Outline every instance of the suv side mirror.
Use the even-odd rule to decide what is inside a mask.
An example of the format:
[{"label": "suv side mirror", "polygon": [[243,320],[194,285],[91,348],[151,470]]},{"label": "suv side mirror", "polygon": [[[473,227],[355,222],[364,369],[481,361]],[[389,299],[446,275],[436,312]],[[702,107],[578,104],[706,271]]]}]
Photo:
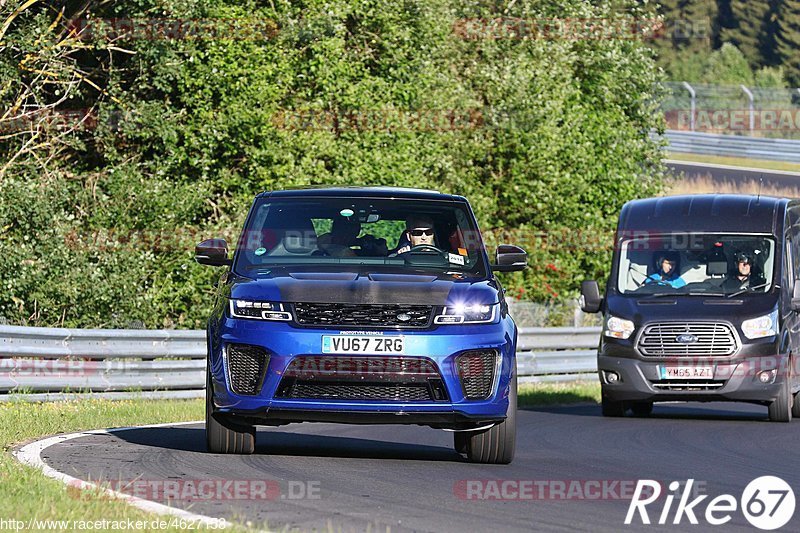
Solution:
[{"label": "suv side mirror", "polygon": [[601,296],[598,283],[594,280],[586,280],[581,283],[580,307],[583,311],[589,313],[595,313],[599,312],[604,298]]},{"label": "suv side mirror", "polygon": [[504,244],[497,246],[495,257],[495,264],[491,266],[494,271],[503,272],[521,271],[527,267],[527,254],[525,250],[519,246]]},{"label": "suv side mirror", "polygon": [[792,310],[796,311],[800,310],[800,279],[796,279],[794,284],[791,301],[790,305]]},{"label": "suv side mirror", "polygon": [[223,239],[209,239],[203,241],[196,245],[195,250],[195,259],[200,264],[214,266],[224,266],[232,264],[232,260],[228,258],[227,242]]}]

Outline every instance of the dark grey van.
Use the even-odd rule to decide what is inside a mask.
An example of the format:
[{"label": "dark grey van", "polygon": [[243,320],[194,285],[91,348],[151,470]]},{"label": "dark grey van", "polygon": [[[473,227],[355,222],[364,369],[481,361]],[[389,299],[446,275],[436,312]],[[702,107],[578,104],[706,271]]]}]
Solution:
[{"label": "dark grey van", "polygon": [[800,200],[740,195],[689,195],[630,201],[621,210],[615,241],[611,274],[603,296],[596,281],[584,281],[581,296],[583,311],[603,313],[603,328],[598,354],[598,368],[602,391],[602,408],[604,416],[622,416],[629,409],[638,416],[647,416],[657,401],[744,401],[768,406],[769,420],[787,422],[800,414],[800,399],[797,361],[800,346]]}]

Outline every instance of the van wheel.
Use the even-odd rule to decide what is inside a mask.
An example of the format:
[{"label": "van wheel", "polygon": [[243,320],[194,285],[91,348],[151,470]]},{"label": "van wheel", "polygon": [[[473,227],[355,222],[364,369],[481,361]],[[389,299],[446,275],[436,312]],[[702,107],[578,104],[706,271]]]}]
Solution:
[{"label": "van wheel", "polygon": [[232,454],[252,454],[255,449],[255,426],[237,425],[223,419],[213,412],[212,390],[210,369],[207,373],[206,396],[206,415],[205,419],[206,425],[205,431],[206,435],[207,450],[211,453]]},{"label": "van wheel", "polygon": [[465,443],[464,452],[470,462],[489,464],[509,464],[514,459],[516,436],[517,386],[517,379],[515,374],[511,383],[509,395],[509,404],[506,419],[498,424],[486,430],[469,432],[456,432],[454,437],[455,447],[459,452],[460,439],[464,439]]},{"label": "van wheel", "polygon": [[634,415],[638,417],[645,417],[649,416],[652,412],[653,408],[653,402],[635,402],[631,404],[631,409]]},{"label": "van wheel", "polygon": [[793,417],[798,418],[800,418],[800,392],[799,392],[795,394],[794,393],[793,400],[792,410],[791,412]]},{"label": "van wheel", "polygon": [[603,398],[601,406],[602,408],[602,415],[605,417],[620,417],[624,416],[626,408],[624,402],[620,401],[614,401]]},{"label": "van wheel", "polygon": [[769,406],[768,411],[770,421],[777,422],[790,422],[792,418],[792,414],[794,410],[792,405],[793,397],[791,393],[789,380],[787,379],[782,384],[779,395]]}]

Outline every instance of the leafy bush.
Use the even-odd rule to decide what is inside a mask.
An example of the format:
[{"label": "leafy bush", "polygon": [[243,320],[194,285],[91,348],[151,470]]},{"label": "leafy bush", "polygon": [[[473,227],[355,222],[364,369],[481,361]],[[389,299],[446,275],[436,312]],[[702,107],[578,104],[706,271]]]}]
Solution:
[{"label": "leafy bush", "polygon": [[[115,38],[97,22],[90,41],[74,38],[64,46],[65,22],[48,29],[58,15],[44,7],[21,13],[5,37],[14,44],[0,64],[12,90],[0,94],[7,107],[37,78],[18,64],[28,54],[30,65],[45,65],[66,46],[61,78],[75,81],[74,98],[55,109],[91,108],[93,125],[66,134],[58,125],[39,125],[28,134],[12,137],[0,149],[6,164],[0,172],[0,266],[6,274],[0,287],[0,314],[15,324],[124,327],[134,321],[149,326],[201,327],[209,306],[210,285],[219,272],[193,263],[193,243],[209,236],[235,237],[254,194],[262,190],[321,184],[431,187],[469,197],[490,245],[511,239],[531,250],[531,269],[502,277],[510,293],[533,301],[574,297],[583,278],[605,278],[610,266],[611,238],[620,206],[628,199],[652,195],[660,187],[660,149],[649,133],[661,127],[654,88],[658,75],[649,49],[630,38],[596,39],[466,36],[456,31],[465,20],[484,27],[502,15],[512,20],[563,17],[582,19],[619,17],[618,0],[593,5],[579,0],[515,3],[501,14],[490,3],[469,5],[454,1],[316,0],[292,2],[141,0],[92,5],[87,13],[67,12],[64,19],[96,20],[123,17],[237,21],[238,26],[264,30],[244,38],[234,32],[188,38]],[[52,84],[42,83],[26,101],[42,106],[57,100]],[[36,135],[47,142],[24,144]]]}]

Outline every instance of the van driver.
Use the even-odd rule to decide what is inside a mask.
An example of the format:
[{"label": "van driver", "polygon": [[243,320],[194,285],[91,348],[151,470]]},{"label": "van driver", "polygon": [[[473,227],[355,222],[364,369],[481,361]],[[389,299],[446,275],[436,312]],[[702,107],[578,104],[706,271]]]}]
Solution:
[{"label": "van driver", "polygon": [[740,252],[735,255],[736,265],[736,271],[727,277],[721,286],[723,290],[732,292],[757,286],[762,285],[765,281],[763,277],[753,273],[753,258],[751,254],[744,252]]}]

